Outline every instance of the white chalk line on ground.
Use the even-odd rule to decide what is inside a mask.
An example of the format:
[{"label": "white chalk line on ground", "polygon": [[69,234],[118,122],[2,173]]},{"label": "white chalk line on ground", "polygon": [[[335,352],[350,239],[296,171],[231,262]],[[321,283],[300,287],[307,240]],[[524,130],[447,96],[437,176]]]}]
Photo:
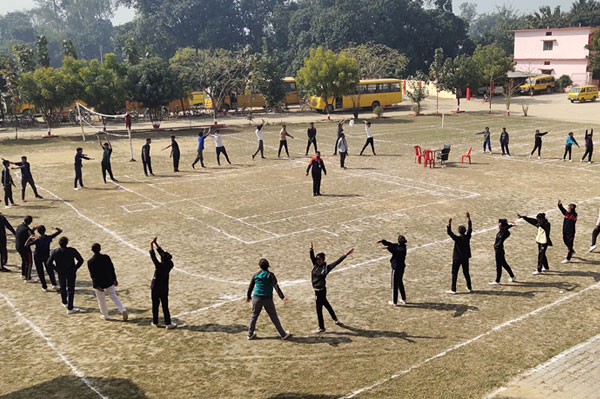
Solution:
[{"label": "white chalk line on ground", "polygon": [[[557,355],[552,358],[546,362],[535,367],[518,376],[519,379],[523,379],[532,375],[540,371],[545,369],[555,363],[569,355],[589,345],[594,343],[600,339],[600,334],[591,338],[584,342],[572,347]],[[509,389],[508,385],[500,388],[485,396],[486,399],[492,399],[498,394],[504,392]]]},{"label": "white chalk line on ground", "polygon": [[108,397],[102,394],[84,375],[56,346],[52,340],[44,334],[42,330],[34,323],[21,313],[7,296],[0,292],[0,295],[10,307],[17,317],[20,320],[29,326],[37,335],[43,339],[46,343],[58,356],[84,384],[101,398],[104,399],[108,399]]}]

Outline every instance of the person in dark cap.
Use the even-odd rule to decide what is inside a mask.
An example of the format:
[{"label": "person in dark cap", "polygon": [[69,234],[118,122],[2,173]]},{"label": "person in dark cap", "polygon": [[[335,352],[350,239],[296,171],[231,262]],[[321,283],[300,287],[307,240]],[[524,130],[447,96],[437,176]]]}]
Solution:
[{"label": "person in dark cap", "polygon": [[568,210],[563,207],[561,200],[558,200],[558,207],[561,212],[564,216],[563,223],[563,240],[568,249],[567,257],[560,263],[570,263],[572,256],[575,252],[574,248],[574,239],[576,231],[577,214],[576,210],[576,205],[572,203],[568,205]]},{"label": "person in dark cap", "polygon": [[538,259],[537,270],[532,275],[540,275],[543,269],[545,271],[549,271],[549,267],[546,252],[548,246],[552,246],[552,242],[550,238],[550,233],[551,227],[550,223],[546,218],[545,213],[538,213],[535,219],[517,214],[518,217],[521,218],[532,225],[537,227],[538,229],[536,237],[536,242],[538,245]]},{"label": "person in dark cap", "polygon": [[[382,249],[387,249],[392,255],[390,260],[392,271],[391,280],[391,284],[393,292],[393,296],[392,301],[388,301],[388,304],[395,306],[406,303],[406,296],[403,281],[403,276],[405,269],[405,260],[407,251],[406,247],[407,241],[403,235],[399,235],[397,244],[382,239],[376,243],[383,245]],[[401,300],[398,300],[398,292],[400,292]]]},{"label": "person in dark cap", "polygon": [[[159,306],[162,304],[165,325],[167,329],[177,328],[177,324],[172,323],[168,306],[169,274],[174,266],[171,254],[163,250],[157,243],[157,236],[151,242],[150,256],[155,266],[155,271],[151,285],[152,311],[153,319],[151,325],[158,327],[158,316]],[[156,257],[154,246],[160,257],[160,260]]]},{"label": "person in dark cap", "polygon": [[456,294],[456,287],[458,272],[462,265],[463,273],[465,278],[468,292],[472,292],[471,280],[469,270],[469,260],[471,256],[470,241],[472,233],[472,224],[469,212],[466,212],[467,224],[467,228],[462,225],[458,227],[459,235],[454,234],[451,228],[452,218],[449,219],[447,227],[447,234],[451,237],[454,242],[452,270],[452,281],[451,290],[446,292],[450,294]]},{"label": "person in dark cap", "polygon": [[496,236],[494,245],[496,266],[496,279],[488,284],[492,285],[496,285],[500,283],[503,267],[507,271],[510,277],[509,280],[511,282],[516,281],[515,276],[512,270],[508,264],[505,258],[504,241],[510,237],[510,233],[509,229],[513,227],[514,225],[508,222],[507,219],[499,219],[498,224],[498,228],[499,230]]},{"label": "person in dark cap", "polygon": [[285,340],[289,338],[292,334],[282,328],[273,300],[273,289],[275,289],[278,295],[284,302],[288,302],[288,297],[287,299],[278,285],[277,280],[274,274],[268,270],[270,266],[268,260],[263,258],[258,263],[261,270],[253,275],[248,288],[247,295],[247,302],[252,301],[252,314],[249,326],[248,335],[249,340],[258,338],[255,332],[256,323],[263,307],[269,316],[272,322],[276,328],[279,334],[281,339]]}]

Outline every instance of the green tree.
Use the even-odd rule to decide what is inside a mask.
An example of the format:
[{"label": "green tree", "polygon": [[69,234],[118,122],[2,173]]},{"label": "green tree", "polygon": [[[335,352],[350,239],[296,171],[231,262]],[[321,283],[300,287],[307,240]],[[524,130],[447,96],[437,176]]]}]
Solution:
[{"label": "green tree", "polygon": [[21,87],[19,81],[19,68],[15,61],[9,58],[5,58],[1,66],[0,73],[1,79],[4,87],[0,90],[0,94],[8,112],[13,116],[16,122],[15,125],[15,138],[17,138],[18,126],[18,117],[21,100]]},{"label": "green tree", "polygon": [[125,58],[129,65],[137,65],[141,59],[140,55],[139,48],[133,36],[128,36],[125,43],[123,47],[123,54]]},{"label": "green tree", "polygon": [[460,111],[460,99],[465,93],[467,88],[477,88],[482,78],[477,65],[472,58],[464,55],[460,55],[454,58],[447,58],[440,74],[439,75],[438,86],[443,90],[451,91],[455,96],[457,100],[457,111]]},{"label": "green tree", "polygon": [[443,72],[444,64],[444,53],[442,48],[437,48],[434,53],[434,59],[430,66],[429,71],[429,77],[433,82],[436,88],[436,116],[439,112],[439,92],[441,88],[440,83],[440,77]]},{"label": "green tree", "polygon": [[63,55],[65,57],[70,57],[75,59],[79,58],[77,56],[77,52],[73,42],[70,38],[62,41]]},{"label": "green tree", "polygon": [[280,65],[281,63],[277,54],[268,51],[266,45],[263,45],[263,51],[257,58],[256,64],[254,65],[253,84],[263,96],[265,100],[267,108],[274,110],[279,108],[285,102],[286,92],[285,84],[282,79],[285,77],[284,72]]},{"label": "green tree", "polygon": [[347,54],[356,60],[359,68],[360,79],[377,78],[400,78],[405,70],[409,62],[408,58],[397,50],[389,47],[385,45],[372,42],[358,45],[352,44],[344,49]]},{"label": "green tree", "polygon": [[543,29],[548,27],[557,28],[568,26],[570,22],[570,16],[562,12],[560,6],[556,6],[553,10],[550,6],[544,6],[539,8],[539,10],[529,15],[525,16],[525,19],[529,28],[538,29]]},{"label": "green tree", "polygon": [[589,68],[592,73],[592,77],[597,80],[600,76],[600,30],[595,30],[590,39],[590,43],[584,47],[589,51],[589,55],[587,57],[589,61]]},{"label": "green tree", "polygon": [[31,72],[36,68],[35,53],[31,46],[26,43],[20,43],[13,46],[13,53],[20,66],[21,70],[24,72]]},{"label": "green tree", "polygon": [[162,107],[166,106],[170,101],[183,97],[183,88],[174,71],[170,68],[168,63],[157,57],[151,57],[141,61],[138,65],[130,67],[127,74],[127,81],[126,88],[132,100],[142,103],[143,106],[149,109],[151,121],[155,124],[159,124],[162,116]]},{"label": "green tree", "polygon": [[428,97],[429,93],[427,87],[428,82],[429,84],[429,76],[425,74],[421,71],[418,71],[416,75],[409,77],[408,89],[406,93],[410,100],[414,103],[413,110],[416,116],[421,115],[421,105],[422,101]]},{"label": "green tree", "polygon": [[492,88],[493,83],[504,86],[507,80],[507,72],[513,70],[515,64],[513,61],[512,56],[507,56],[505,52],[494,44],[491,44],[486,46],[478,45],[473,55],[473,60],[481,74],[482,82],[483,84],[488,85],[490,94],[489,103],[489,108],[491,113],[492,99],[493,97]]},{"label": "green tree", "polygon": [[495,12],[479,15],[475,21],[471,25],[470,36],[474,43],[484,45],[495,44],[502,49],[508,54],[512,54],[514,50],[514,30],[527,27],[527,23],[524,16],[521,15],[513,9],[505,5],[497,8]]},{"label": "green tree", "polygon": [[36,36],[36,42],[37,54],[38,64],[42,67],[50,67],[50,60],[48,50],[48,41],[44,35]]},{"label": "green tree", "polygon": [[575,0],[572,5],[569,13],[570,21],[570,26],[589,26],[591,27],[600,25],[600,2],[596,0]]},{"label": "green tree", "polygon": [[304,65],[298,72],[296,80],[300,87],[308,94],[321,97],[326,102],[326,112],[330,113],[333,109],[333,105],[330,104],[330,99],[340,96],[346,93],[354,91],[359,82],[359,69],[356,60],[350,57],[344,52],[337,54],[330,50],[324,50],[321,46],[315,49],[311,49],[309,57],[305,59]]}]

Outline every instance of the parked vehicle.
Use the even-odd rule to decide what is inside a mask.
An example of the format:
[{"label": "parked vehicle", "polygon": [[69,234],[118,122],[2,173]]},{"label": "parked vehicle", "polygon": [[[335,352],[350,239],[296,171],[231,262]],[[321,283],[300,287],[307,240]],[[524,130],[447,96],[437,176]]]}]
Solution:
[{"label": "parked vehicle", "polygon": [[519,89],[523,94],[536,94],[544,92],[551,94],[554,90],[556,83],[554,76],[548,75],[543,75],[535,77],[531,77],[526,80],[525,83],[520,86]]},{"label": "parked vehicle", "polygon": [[591,85],[586,85],[584,86],[574,86],[570,91],[568,95],[568,99],[573,103],[575,101],[585,102],[586,101],[595,101],[598,97],[598,87]]}]

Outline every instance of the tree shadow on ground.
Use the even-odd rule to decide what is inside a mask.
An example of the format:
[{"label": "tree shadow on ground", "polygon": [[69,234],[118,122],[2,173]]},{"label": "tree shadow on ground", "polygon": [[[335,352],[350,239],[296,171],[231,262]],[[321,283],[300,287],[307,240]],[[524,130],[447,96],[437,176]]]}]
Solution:
[{"label": "tree shadow on ground", "polygon": [[581,285],[575,283],[565,282],[516,282],[515,285],[520,286],[526,287],[549,288],[556,288],[560,290],[569,291],[573,291]]},{"label": "tree shadow on ground", "polygon": [[414,343],[417,342],[413,339],[442,339],[446,337],[415,336],[412,336],[405,332],[382,330],[375,330],[363,329],[343,324],[339,327],[351,331],[349,332],[333,332],[337,335],[342,335],[357,336],[371,338],[393,338],[402,339],[410,343]]},{"label": "tree shadow on ground", "polygon": [[425,303],[408,303],[402,306],[408,308],[419,308],[432,310],[445,311],[454,311],[453,317],[459,317],[466,313],[468,310],[477,311],[480,309],[477,307],[464,304],[437,303]]},{"label": "tree shadow on ground", "polygon": [[337,395],[310,394],[305,393],[287,392],[282,392],[284,393],[279,393],[273,396],[268,397],[267,399],[335,399],[343,396],[343,394]]},{"label": "tree shadow on ground", "polygon": [[573,270],[575,271],[554,271],[553,274],[556,274],[562,276],[584,277],[589,277],[593,278],[595,282],[600,282],[600,274],[599,272],[587,271],[577,271]]},{"label": "tree shadow on ground", "polygon": [[[61,399],[65,398],[90,399],[98,399],[98,394],[85,384],[82,379],[74,376],[62,376],[39,384],[0,396],[0,399]],[[140,399],[148,397],[138,386],[128,379],[114,378],[106,378],[84,377],[90,385],[99,391],[103,395],[112,399]]]},{"label": "tree shadow on ground", "polygon": [[528,291],[524,292],[510,291],[504,291],[482,290],[474,290],[472,294],[480,295],[501,296],[518,297],[522,297],[533,298],[536,293],[545,291]]}]

